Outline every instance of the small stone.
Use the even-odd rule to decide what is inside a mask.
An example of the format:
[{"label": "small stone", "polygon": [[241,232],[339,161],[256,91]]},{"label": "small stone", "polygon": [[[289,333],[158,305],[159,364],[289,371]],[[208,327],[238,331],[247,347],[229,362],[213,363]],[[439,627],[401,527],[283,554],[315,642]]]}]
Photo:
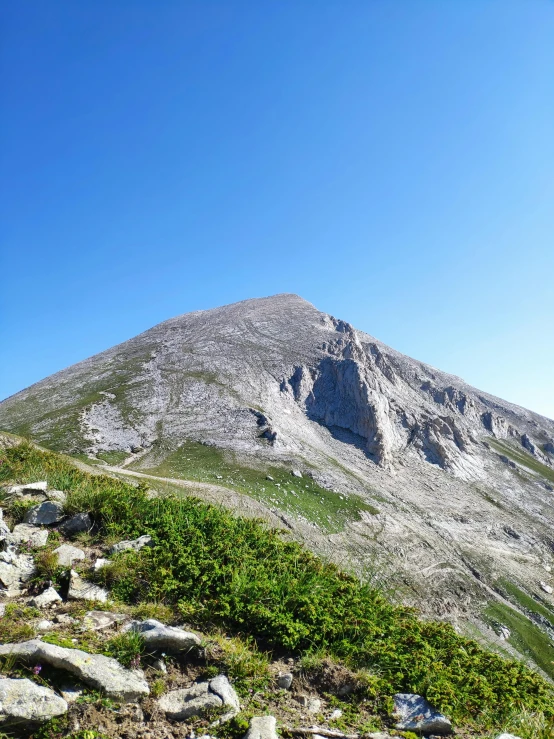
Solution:
[{"label": "small stone", "polygon": [[279,688],[287,690],[291,687],[293,681],[293,677],[292,673],[279,674],[277,682]]},{"label": "small stone", "polygon": [[104,611],[90,611],[85,614],[83,621],[83,629],[88,630],[102,630],[122,621],[127,617],[123,614],[117,614]]},{"label": "small stone", "polygon": [[62,491],[56,490],[50,490],[46,493],[48,500],[50,500],[61,504],[65,504],[67,497],[66,493]]},{"label": "small stone", "polygon": [[297,478],[302,478],[303,476],[300,470],[296,469],[293,469],[291,472],[292,475]]},{"label": "small stone", "polygon": [[309,713],[315,714],[320,712],[322,703],[320,699],[314,698],[309,698],[306,708]]},{"label": "small stone", "polygon": [[499,629],[499,635],[502,640],[507,640],[510,638],[511,634],[510,630],[506,627],[502,625],[501,625]]},{"label": "small stone", "polygon": [[239,698],[225,676],[221,675],[207,682],[193,684],[190,688],[182,689],[168,692],[158,700],[158,704],[168,718],[179,721],[194,716],[202,716],[216,708],[227,707],[232,709],[218,720],[221,722],[227,720],[236,714],[240,709]]},{"label": "small stone", "polygon": [[37,623],[36,627],[38,631],[46,631],[50,630],[53,626],[53,623],[49,620],[43,619]]},{"label": "small stone", "polygon": [[74,703],[82,696],[84,692],[83,688],[76,684],[68,684],[61,685],[60,692],[65,701],[69,704]]},{"label": "small stone", "polygon": [[61,533],[67,536],[71,536],[85,531],[89,531],[92,527],[92,521],[88,513],[83,512],[76,514],[64,522],[60,527]]},{"label": "small stone", "polygon": [[430,734],[447,735],[452,733],[452,726],[450,720],[436,710],[421,696],[414,694],[394,694],[394,717],[397,722],[394,727],[399,730],[410,731],[426,735]]},{"label": "small stone", "polygon": [[76,624],[80,622],[76,619],[68,614],[61,613],[54,616],[54,621],[59,624],[66,625]]},{"label": "small stone", "polygon": [[340,709],[336,709],[330,714],[329,719],[329,721],[335,720],[341,718],[343,714],[342,710]]},{"label": "small stone", "polygon": [[24,523],[30,524],[36,526],[49,525],[57,523],[64,518],[63,506],[58,503],[50,501],[45,501],[27,511],[24,517]]},{"label": "small stone", "polygon": [[167,667],[165,661],[161,658],[155,660],[152,664],[153,669],[164,674],[167,673]]},{"label": "small stone", "polygon": [[269,715],[251,718],[249,728],[243,739],[278,739],[278,735],[276,729],[276,717]]},{"label": "small stone", "polygon": [[540,585],[541,589],[548,594],[552,594],[554,592],[552,586],[551,586],[546,583],[542,581],[541,580]]},{"label": "small stone", "polygon": [[110,551],[114,553],[120,552],[126,550],[131,550],[138,551],[146,546],[153,546],[152,537],[148,535],[143,535],[134,540],[125,540],[113,545]]},{"label": "small stone", "polygon": [[62,599],[55,589],[53,587],[49,587],[49,588],[40,594],[30,599],[29,604],[30,605],[37,608],[45,608],[50,606],[54,603],[63,601]]},{"label": "small stone", "polygon": [[149,648],[167,651],[189,651],[200,646],[201,642],[200,638],[192,633],[176,627],[167,626],[155,619],[149,619],[142,622],[135,621],[130,623],[124,630],[132,630],[142,635],[145,643]]},{"label": "small stone", "polygon": [[93,566],[94,571],[98,571],[99,570],[103,567],[107,566],[111,564],[111,560],[103,558],[98,558],[95,562]]},{"label": "small stone", "polygon": [[508,733],[503,733],[496,738],[499,739],[520,739],[520,737],[518,737],[512,734]]},{"label": "small stone", "polygon": [[85,554],[83,550],[68,544],[63,544],[53,551],[58,556],[58,564],[62,566],[72,567],[73,561],[80,561],[85,560]]},{"label": "small stone", "polygon": [[77,572],[71,569],[68,596],[68,600],[85,600],[103,602],[108,601],[108,591],[95,584],[82,579]]},{"label": "small stone", "polygon": [[268,474],[267,476],[266,474],[266,480],[270,481],[274,481],[274,480],[273,476],[272,476]]},{"label": "small stone", "polygon": [[5,612],[6,605],[4,603],[0,603],[0,618],[4,616]]},{"label": "small stone", "polygon": [[21,544],[27,544],[33,547],[41,547],[46,545],[49,534],[48,530],[38,528],[34,525],[22,523],[15,526],[11,534],[12,540],[14,543]]}]

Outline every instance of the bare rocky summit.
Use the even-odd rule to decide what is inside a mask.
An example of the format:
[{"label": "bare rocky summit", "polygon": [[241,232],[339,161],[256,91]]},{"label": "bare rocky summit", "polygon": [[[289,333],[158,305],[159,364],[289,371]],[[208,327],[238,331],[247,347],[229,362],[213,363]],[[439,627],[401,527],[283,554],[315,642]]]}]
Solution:
[{"label": "bare rocky summit", "polygon": [[[417,603],[424,612],[454,621],[465,629],[478,628],[507,652],[518,647],[504,636],[513,626],[511,618],[530,618],[545,634],[554,634],[554,598],[540,584],[551,585],[554,562],[554,421],[473,388],[461,380],[401,354],[345,322],[321,312],[298,296],[285,294],[183,315],[165,322],[124,343],[54,375],[0,403],[0,428],[24,435],[56,450],[117,461],[130,472],[158,477],[204,480],[226,505],[245,493],[256,501],[256,513],[282,525],[313,548],[369,577],[386,572],[400,600]],[[325,527],[342,509],[341,525]],[[286,471],[287,477],[275,478],[274,468]],[[321,519],[311,515],[321,500]],[[243,470],[260,473],[256,481]],[[535,614],[526,599],[538,604]]]}]

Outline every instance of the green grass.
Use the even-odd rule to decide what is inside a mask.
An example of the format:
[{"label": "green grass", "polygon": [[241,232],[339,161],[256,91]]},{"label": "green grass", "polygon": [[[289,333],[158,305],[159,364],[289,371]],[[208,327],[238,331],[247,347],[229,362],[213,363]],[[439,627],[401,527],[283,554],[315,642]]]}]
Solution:
[{"label": "green grass", "polygon": [[511,633],[508,642],[523,655],[529,657],[552,678],[554,678],[554,645],[546,633],[542,630],[528,618],[503,603],[496,602],[489,604],[484,613],[484,618],[491,623],[499,623],[507,626]]},{"label": "green grass", "polygon": [[[347,521],[359,520],[361,511],[377,514],[379,510],[356,495],[347,495],[325,489],[308,476],[297,478],[291,475],[290,468],[272,466],[262,469],[247,467],[236,462],[233,454],[211,446],[188,440],[174,452],[165,457],[164,461],[152,467],[145,468],[143,459],[130,467],[151,475],[207,482],[219,484],[245,494],[265,504],[295,516],[300,516],[317,525],[324,531],[329,533],[341,531]],[[268,474],[274,480],[267,480]]]},{"label": "green grass", "polygon": [[520,447],[518,449],[507,442],[489,437],[488,441],[493,448],[513,461],[521,465],[545,478],[554,484],[554,469],[551,468],[537,460],[530,454]]},{"label": "green grass", "polygon": [[506,594],[509,599],[514,601],[522,610],[546,620],[554,630],[554,610],[545,603],[540,602],[527,594],[512,583],[503,579],[498,584],[500,589]]},{"label": "green grass", "polygon": [[155,546],[115,556],[113,567],[102,568],[97,574],[111,587],[113,597],[132,606],[145,602],[161,602],[175,609],[189,624],[203,630],[219,627],[229,633],[252,639],[265,652],[300,654],[319,650],[355,669],[369,670],[367,697],[371,709],[386,715],[393,692],[414,692],[423,695],[457,723],[488,728],[498,727],[517,708],[554,717],[554,689],[548,682],[519,662],[505,660],[471,640],[458,635],[449,624],[420,620],[413,609],[393,605],[378,591],[252,520],[235,517],[226,511],[190,498],[165,497],[148,499],[145,485],[136,487],[101,475],[93,476],[71,467],[67,459],[23,444],[1,452],[0,482],[21,482],[37,476],[68,492],[68,511],[87,510],[93,518],[97,543],[151,534]]},{"label": "green grass", "polygon": [[125,451],[113,450],[111,451],[104,451],[97,454],[98,459],[102,460],[111,465],[117,466],[122,462],[129,456],[129,452]]}]

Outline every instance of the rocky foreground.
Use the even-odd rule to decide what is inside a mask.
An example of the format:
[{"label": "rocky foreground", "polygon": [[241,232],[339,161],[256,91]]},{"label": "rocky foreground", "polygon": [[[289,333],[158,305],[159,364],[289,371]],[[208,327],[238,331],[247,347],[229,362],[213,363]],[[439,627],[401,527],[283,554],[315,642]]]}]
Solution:
[{"label": "rocky foreground", "polygon": [[[66,492],[50,489],[46,481],[7,487],[3,493],[11,518],[18,510],[23,520],[11,525],[0,518],[0,641],[0,726],[18,737],[106,737],[110,739],[166,739],[204,735],[224,737],[245,735],[245,739],[277,739],[278,735],[328,739],[383,739],[394,736],[476,736],[454,728],[450,720],[417,694],[395,694],[392,698],[389,729],[371,730],[372,716],[358,703],[355,723],[337,705],[358,693],[360,676],[326,659],[315,668],[285,655],[270,665],[271,681],[264,687],[239,694],[228,676],[219,668],[226,665],[226,639],[196,633],[184,627],[168,625],[154,617],[138,619],[122,603],[114,604],[109,591],[86,577],[111,565],[112,558],[123,552],[132,553],[153,546],[150,534],[99,546],[86,537],[94,526],[89,511],[65,514]],[[119,660],[102,652],[111,643],[120,654]],[[55,584],[43,576],[49,571],[55,574]],[[40,734],[41,727],[52,727],[49,734]],[[513,735],[504,733],[498,739],[513,739]]]}]

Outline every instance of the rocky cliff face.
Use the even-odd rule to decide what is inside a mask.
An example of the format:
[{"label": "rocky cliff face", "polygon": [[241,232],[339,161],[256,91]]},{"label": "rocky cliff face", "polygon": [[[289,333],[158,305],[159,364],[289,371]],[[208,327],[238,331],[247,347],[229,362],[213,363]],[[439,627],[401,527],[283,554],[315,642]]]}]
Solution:
[{"label": "rocky cliff face", "polygon": [[[177,317],[155,327],[137,337],[48,378],[0,403],[0,429],[27,434],[44,445],[72,453],[128,452],[130,467],[152,473],[181,450],[184,442],[199,442],[224,451],[232,463],[259,470],[270,465],[298,468],[341,499],[356,495],[379,512],[359,511],[339,534],[325,535],[296,512],[285,519],[291,530],[339,561],[347,558],[361,571],[374,556],[387,563],[402,598],[416,601],[431,613],[466,620],[481,617],[492,597],[521,613],[521,603],[508,602],[498,582],[510,581],[549,607],[554,604],[540,583],[548,579],[554,553],[554,422],[470,387],[463,381],[403,355],[293,295],[278,295]],[[269,511],[289,511],[282,485],[272,498],[262,501]]]}]

